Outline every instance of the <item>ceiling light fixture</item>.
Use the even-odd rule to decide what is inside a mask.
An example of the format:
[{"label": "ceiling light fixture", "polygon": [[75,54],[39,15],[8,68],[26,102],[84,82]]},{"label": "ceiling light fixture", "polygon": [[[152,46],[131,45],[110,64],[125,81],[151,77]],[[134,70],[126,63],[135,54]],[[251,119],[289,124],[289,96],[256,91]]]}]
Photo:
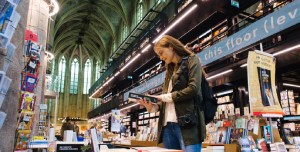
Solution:
[{"label": "ceiling light fixture", "polygon": [[92,99],[94,95],[96,95],[97,92],[101,90],[99,89],[95,91],[89,98]]},{"label": "ceiling light fixture", "polygon": [[141,52],[143,53],[147,51],[147,49],[148,51],[151,46],[151,44],[148,44]]},{"label": "ceiling light fixture", "polygon": [[234,70],[230,69],[228,70],[227,70],[218,74],[208,77],[207,80],[209,80],[220,76],[231,72]]},{"label": "ceiling light fixture", "polygon": [[138,105],[140,105],[136,103],[136,104],[131,105],[127,107],[121,108],[120,111],[128,109],[132,107],[134,107]]},{"label": "ceiling light fixture", "polygon": [[113,75],[106,83],[109,83],[114,77]]},{"label": "ceiling light fixture", "polygon": [[247,65],[247,63],[244,64],[239,67],[246,67]]},{"label": "ceiling light fixture", "polygon": [[214,94],[217,96],[220,96],[228,94],[233,93],[233,89],[232,89],[230,90],[229,90],[218,93]]},{"label": "ceiling light fixture", "polygon": [[117,77],[115,76],[119,75],[120,71],[117,72],[117,74],[116,72],[114,76]]},{"label": "ceiling light fixture", "polygon": [[120,69],[120,73],[121,72],[126,68],[134,61],[141,55],[140,53],[138,54],[132,59],[130,59],[132,60],[128,62],[124,67]]},{"label": "ceiling light fixture", "polygon": [[283,86],[288,86],[293,87],[300,88],[300,85],[291,84],[287,83],[283,83]]},{"label": "ceiling light fixture", "polygon": [[211,32],[211,29],[209,29],[209,30],[202,34],[198,37],[199,39],[206,35],[207,34]]},{"label": "ceiling light fixture", "polygon": [[152,43],[156,43],[161,37],[169,31],[183,19],[194,10],[197,6],[197,4],[194,5],[180,17],[173,23],[163,32],[156,38],[155,39]]},{"label": "ceiling light fixture", "polygon": [[296,45],[292,47],[290,47],[281,51],[277,52],[272,55],[276,56],[284,53],[286,53],[295,49],[300,48],[300,44],[299,44],[297,45]]},{"label": "ceiling light fixture", "polygon": [[53,5],[53,11],[51,13],[50,12],[48,16],[52,16],[58,13],[59,9],[59,6],[57,0],[51,0],[51,4]]}]

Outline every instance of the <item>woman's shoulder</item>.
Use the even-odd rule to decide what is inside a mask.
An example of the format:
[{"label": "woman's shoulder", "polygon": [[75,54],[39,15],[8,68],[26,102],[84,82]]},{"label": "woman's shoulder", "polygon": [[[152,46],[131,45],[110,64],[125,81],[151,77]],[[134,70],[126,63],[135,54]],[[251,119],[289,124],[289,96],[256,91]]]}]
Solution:
[{"label": "woman's shoulder", "polygon": [[190,55],[188,56],[188,60],[191,62],[195,62],[195,61],[199,60],[197,55],[195,54]]}]

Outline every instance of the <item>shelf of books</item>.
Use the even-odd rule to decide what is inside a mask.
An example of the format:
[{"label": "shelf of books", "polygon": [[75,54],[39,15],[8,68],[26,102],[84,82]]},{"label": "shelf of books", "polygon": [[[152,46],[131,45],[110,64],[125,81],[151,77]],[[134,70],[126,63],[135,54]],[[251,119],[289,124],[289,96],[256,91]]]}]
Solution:
[{"label": "shelf of books", "polygon": [[144,112],[145,113],[140,113],[138,117],[138,121],[137,126],[138,129],[136,135],[136,140],[139,141],[156,141],[157,137],[157,133],[159,112],[152,113]]},{"label": "shelf of books", "polygon": [[[217,100],[219,105],[215,116],[215,120],[211,123],[207,124],[206,129],[207,132],[205,141],[203,142],[203,146],[204,150],[211,151],[228,151],[232,152],[241,150],[244,151],[288,151],[286,150],[292,151],[296,149],[299,150],[300,140],[299,134],[300,128],[300,115],[287,115],[283,117],[281,122],[277,121],[268,121],[267,118],[250,116],[252,115],[249,112],[249,107],[233,107],[235,102],[232,96],[233,92],[232,91],[226,93],[221,95],[216,93]],[[297,114],[297,107],[298,105],[296,101],[294,101],[294,94],[292,90],[281,91],[281,98],[282,106],[285,110],[286,114]],[[280,132],[281,127],[284,127],[284,132],[287,136],[288,142],[282,142],[285,141]],[[244,115],[241,115],[240,110],[242,108],[244,111]]]},{"label": "shelf of books", "polygon": [[299,95],[297,91],[292,90],[288,89],[290,90],[284,90],[280,92],[281,102],[282,108],[285,114],[286,114],[281,120],[281,124],[280,129],[282,129],[282,131],[281,131],[283,139],[287,145],[288,144],[296,145],[300,146],[300,138],[299,134],[300,130],[300,112]]},{"label": "shelf of books", "polygon": [[121,124],[125,126],[127,127],[125,128],[130,128],[130,124],[131,120],[130,116],[126,116],[122,118]]},{"label": "shelf of books", "polygon": [[[238,116],[232,115],[234,116],[228,116],[228,118],[220,119],[213,122],[209,123],[206,127],[207,132],[205,141],[203,143],[205,148],[206,146],[208,151],[222,150],[228,151],[227,146],[231,144],[235,144],[237,145],[230,148],[232,152],[241,150],[258,151],[260,150],[265,151],[277,151],[281,146],[285,147],[285,143],[283,143],[279,133],[278,125],[276,121],[269,124],[266,118],[246,116]],[[294,142],[294,146],[297,146],[298,144]],[[274,144],[271,142],[273,137]],[[287,147],[291,147],[288,144]],[[271,125],[272,127],[272,133],[271,130]]]},{"label": "shelf of books", "polygon": [[[235,111],[235,109],[233,101],[233,95],[232,97],[233,91],[234,90],[228,90],[221,93],[219,93],[215,94],[215,95],[217,99],[218,106],[215,119],[222,119],[226,118],[227,120],[228,116],[236,115],[235,114],[234,109]],[[239,114],[238,111],[236,114]]]},{"label": "shelf of books", "polygon": [[46,129],[48,124],[47,121],[47,104],[40,104],[40,107],[39,120],[38,136],[44,136],[42,137],[46,136]]}]

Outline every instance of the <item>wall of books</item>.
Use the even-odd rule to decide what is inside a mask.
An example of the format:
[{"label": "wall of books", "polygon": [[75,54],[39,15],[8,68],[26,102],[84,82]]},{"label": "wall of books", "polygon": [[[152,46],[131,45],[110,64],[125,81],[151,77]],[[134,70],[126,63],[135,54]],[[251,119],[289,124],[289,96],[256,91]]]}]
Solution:
[{"label": "wall of books", "polygon": [[[31,31],[26,30],[25,34],[24,59],[24,68],[21,74],[20,102],[19,113],[16,135],[17,139],[16,138],[15,150],[22,150],[26,149],[31,136],[32,127],[34,118],[34,114],[36,98],[36,94],[35,93],[38,80],[40,65],[40,61],[41,45],[37,44],[38,36]],[[40,131],[43,131],[44,129],[45,122],[40,122],[41,128],[39,131],[39,134],[43,134]],[[45,108],[41,108],[43,115]],[[43,117],[41,121],[45,120]]]}]

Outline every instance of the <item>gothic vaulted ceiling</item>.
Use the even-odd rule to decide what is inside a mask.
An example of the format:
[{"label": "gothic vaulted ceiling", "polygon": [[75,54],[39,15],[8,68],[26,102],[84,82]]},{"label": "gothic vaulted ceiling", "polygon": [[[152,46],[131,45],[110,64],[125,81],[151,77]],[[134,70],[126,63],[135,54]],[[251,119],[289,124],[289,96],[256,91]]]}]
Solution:
[{"label": "gothic vaulted ceiling", "polygon": [[107,59],[110,55],[112,44],[116,42],[120,27],[119,26],[123,24],[128,26],[131,21],[129,16],[135,6],[136,0],[59,0],[60,10],[55,19],[54,25],[53,25],[51,30],[54,38],[53,44],[53,48],[55,52],[55,55],[60,55],[73,56],[76,51],[87,55],[91,57],[95,57],[98,61],[107,61]]}]

